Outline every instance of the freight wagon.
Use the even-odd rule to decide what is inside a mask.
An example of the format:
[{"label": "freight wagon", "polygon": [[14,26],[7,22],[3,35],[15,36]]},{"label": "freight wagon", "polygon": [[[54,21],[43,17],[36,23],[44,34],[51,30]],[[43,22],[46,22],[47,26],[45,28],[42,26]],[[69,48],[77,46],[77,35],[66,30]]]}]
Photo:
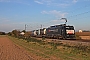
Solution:
[{"label": "freight wagon", "polygon": [[31,36],[36,37],[45,37],[46,35],[46,28],[42,28],[44,29],[33,30]]}]

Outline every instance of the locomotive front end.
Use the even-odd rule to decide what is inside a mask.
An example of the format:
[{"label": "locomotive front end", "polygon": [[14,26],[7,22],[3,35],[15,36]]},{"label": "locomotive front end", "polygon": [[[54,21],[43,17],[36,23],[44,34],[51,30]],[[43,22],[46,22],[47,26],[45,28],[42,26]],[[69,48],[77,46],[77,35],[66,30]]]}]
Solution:
[{"label": "locomotive front end", "polygon": [[73,26],[66,26],[66,39],[75,39],[75,31]]}]

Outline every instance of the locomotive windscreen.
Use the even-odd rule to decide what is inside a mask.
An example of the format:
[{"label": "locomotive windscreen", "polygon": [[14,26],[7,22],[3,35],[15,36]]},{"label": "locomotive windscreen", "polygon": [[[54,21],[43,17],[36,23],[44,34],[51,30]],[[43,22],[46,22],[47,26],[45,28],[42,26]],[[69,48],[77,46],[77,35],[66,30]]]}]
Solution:
[{"label": "locomotive windscreen", "polygon": [[72,26],[66,26],[66,33],[69,34],[74,34],[75,32],[74,31],[74,27]]}]

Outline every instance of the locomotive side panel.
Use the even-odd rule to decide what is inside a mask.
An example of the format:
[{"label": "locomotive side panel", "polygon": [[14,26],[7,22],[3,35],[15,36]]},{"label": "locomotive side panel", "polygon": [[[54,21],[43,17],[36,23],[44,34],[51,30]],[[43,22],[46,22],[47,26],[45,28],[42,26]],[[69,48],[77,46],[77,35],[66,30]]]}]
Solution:
[{"label": "locomotive side panel", "polygon": [[54,38],[58,38],[62,37],[62,36],[61,32],[62,34],[60,27],[49,27],[51,28],[47,28],[46,32],[46,36],[49,37]]}]

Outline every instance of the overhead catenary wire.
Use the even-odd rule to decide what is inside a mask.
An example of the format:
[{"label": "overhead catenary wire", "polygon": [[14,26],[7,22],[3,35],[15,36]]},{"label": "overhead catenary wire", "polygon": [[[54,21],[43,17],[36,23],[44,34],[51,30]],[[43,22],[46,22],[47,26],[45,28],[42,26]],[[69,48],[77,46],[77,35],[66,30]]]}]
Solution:
[{"label": "overhead catenary wire", "polygon": [[90,10],[82,13],[81,13],[74,15],[68,17],[68,18],[72,18],[73,17],[78,16],[89,13],[90,11]]}]

